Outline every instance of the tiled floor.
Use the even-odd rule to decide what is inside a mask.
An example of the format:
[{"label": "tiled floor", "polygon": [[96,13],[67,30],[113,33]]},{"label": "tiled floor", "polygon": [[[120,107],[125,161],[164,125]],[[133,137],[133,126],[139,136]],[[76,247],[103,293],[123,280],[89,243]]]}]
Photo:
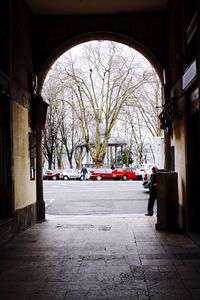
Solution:
[{"label": "tiled floor", "polygon": [[85,216],[49,217],[45,223],[37,224],[0,249],[0,300],[20,299],[42,299],[46,300],[69,299],[86,300],[97,299],[101,300],[108,299],[119,300],[130,299],[150,299],[183,300],[200,299],[200,249],[197,243],[187,236],[183,234],[159,232],[155,230],[156,217],[148,217],[141,215],[130,215],[126,216]]}]

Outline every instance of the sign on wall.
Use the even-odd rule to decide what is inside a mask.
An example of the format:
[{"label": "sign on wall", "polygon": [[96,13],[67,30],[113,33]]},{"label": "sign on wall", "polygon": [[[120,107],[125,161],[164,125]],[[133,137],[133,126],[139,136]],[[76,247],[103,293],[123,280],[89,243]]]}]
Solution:
[{"label": "sign on wall", "polygon": [[197,72],[196,59],[186,70],[184,73],[184,75],[182,77],[182,85],[183,89],[186,89],[192,82],[195,78],[197,74]]}]

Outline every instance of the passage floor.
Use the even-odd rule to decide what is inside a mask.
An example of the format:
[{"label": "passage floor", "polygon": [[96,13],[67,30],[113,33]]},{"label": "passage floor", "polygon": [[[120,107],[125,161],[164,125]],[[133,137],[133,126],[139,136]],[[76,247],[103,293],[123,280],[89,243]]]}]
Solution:
[{"label": "passage floor", "polygon": [[80,216],[47,216],[47,221],[36,225],[27,230],[5,245],[0,248],[0,299],[4,300],[17,299],[30,299],[47,300],[68,299],[84,300],[97,299],[102,300],[106,299],[121,300],[150,299],[183,300],[200,299],[200,251],[199,244],[186,234],[162,232],[155,230],[156,218],[134,213],[134,215]]}]

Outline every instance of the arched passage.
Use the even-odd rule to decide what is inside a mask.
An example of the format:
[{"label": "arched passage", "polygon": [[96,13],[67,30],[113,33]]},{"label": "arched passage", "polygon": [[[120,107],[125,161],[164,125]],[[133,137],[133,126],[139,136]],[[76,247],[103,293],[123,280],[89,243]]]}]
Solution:
[{"label": "arched passage", "polygon": [[[54,61],[60,56],[67,50],[68,50],[74,46],[89,40],[94,40],[94,36],[92,35],[87,35],[89,36],[84,36],[78,39],[78,38],[74,41],[70,41],[64,45],[62,45],[55,51],[52,54],[48,59],[44,65],[40,73],[40,88],[42,88],[42,84],[44,81],[46,75]],[[139,52],[143,54],[145,53],[145,57],[151,62],[153,61],[153,65],[156,70],[159,70],[159,75],[161,79],[162,77],[161,67],[159,63],[152,54],[143,47],[142,47],[136,43],[138,47],[134,47],[132,46],[136,44],[132,41],[128,40],[128,41],[123,37],[124,38],[117,36],[119,37],[115,37],[114,41],[120,42],[121,44],[125,44],[129,46],[138,50],[143,49]],[[101,35],[98,35],[98,40],[105,40],[105,35],[108,37],[105,33],[103,35],[101,32]],[[113,37],[110,33],[109,37],[111,41],[112,40],[113,42]],[[97,40],[97,36],[95,39]]]},{"label": "arched passage", "polygon": [[[88,45],[86,44],[92,45],[92,43],[96,44],[100,44],[99,45],[104,43],[104,46],[102,50],[104,53],[108,46],[108,45],[112,44],[121,45],[121,49],[120,52],[121,58],[124,62],[121,66],[118,71],[118,74],[121,74],[121,71],[127,63],[129,69],[128,73],[133,73],[137,70],[141,69],[145,70],[147,65],[148,66],[153,69],[152,65],[149,62],[142,54],[135,50],[135,51],[130,49],[132,48],[128,46],[118,42],[108,41],[102,40],[94,41],[93,39],[93,41],[82,43],[72,48],[68,51],[64,52],[66,53],[65,55],[61,55],[60,57],[56,62],[49,70],[48,77],[47,75],[47,80],[49,80],[48,78],[52,76],[52,81],[51,86],[57,85],[59,85],[57,81],[59,81],[60,76],[64,76],[62,80],[60,80],[60,83],[62,87],[62,89],[65,89],[63,83],[64,81],[69,86],[69,90],[71,90],[73,86],[76,86],[79,88],[76,93],[72,92],[75,94],[70,96],[73,98],[78,96],[75,96],[80,93],[80,89],[79,85],[77,86],[77,81],[73,82],[73,85],[72,82],[75,79],[72,79],[69,75],[70,72],[71,74],[70,67],[68,72],[66,72],[65,76],[61,75],[67,67],[71,65],[71,61],[69,60],[64,60],[64,63],[62,57],[64,58],[67,53],[73,54],[73,50],[77,52],[75,60],[72,64],[79,64],[80,61],[80,68],[87,65],[88,64],[87,70],[88,70],[92,71],[92,67],[90,67],[90,59],[91,56],[96,55],[98,56],[98,52],[95,54],[91,54],[93,53],[92,48],[88,48],[88,53],[86,58],[82,62],[82,56],[85,56],[83,55],[79,56],[80,51],[86,52],[84,51],[86,50],[80,50],[84,48],[84,44]],[[130,63],[132,62],[128,60],[131,59],[127,56],[126,49],[129,49],[130,53],[137,53],[138,58],[140,57],[139,62],[138,60],[138,65]],[[59,96],[54,95],[51,93],[47,94],[43,94],[47,102],[50,101],[47,99],[55,99]],[[89,78],[93,77],[93,81],[97,83],[98,81],[94,76],[94,72],[88,74],[88,78]],[[146,77],[145,73],[144,72],[142,76],[140,79],[140,83],[144,84],[144,81]],[[160,99],[157,103],[157,100],[153,105],[152,103],[152,107],[156,107],[155,108],[162,104],[161,103]],[[53,75],[52,73],[55,68],[55,67],[58,63],[58,73]],[[84,79],[80,82],[85,82],[85,83],[82,87],[83,90],[85,85],[90,85],[90,83],[85,79]],[[126,93],[126,97],[129,97],[129,100],[132,96],[129,88]],[[145,103],[149,103],[151,97],[148,91],[149,96],[145,100],[143,107],[145,106]],[[130,78],[130,82],[132,82],[132,88],[134,85],[134,79],[135,75],[133,74],[134,75]],[[91,108],[93,111],[95,106],[96,107],[95,109],[99,111],[99,107],[94,103]],[[110,74],[111,69],[110,68],[107,64],[104,68],[110,71],[106,74]],[[119,65],[119,61],[118,59],[114,62],[115,66]],[[101,98],[101,95],[95,95],[94,98],[95,99]],[[101,70],[101,64],[97,67],[95,63],[95,67],[99,70]],[[152,116],[155,115],[157,116],[157,111],[153,111]],[[83,111],[80,107],[76,110],[79,111]],[[64,94],[60,94],[60,98],[64,97]],[[62,72],[62,67],[60,68],[61,65],[63,65],[64,70]],[[160,83],[158,89],[159,91],[159,95],[160,93]],[[144,67],[142,61],[146,62]],[[159,128],[159,122],[156,123],[158,123],[156,127]],[[84,95],[87,95],[87,92],[85,90]],[[155,135],[160,135],[156,131]],[[153,73],[156,74],[155,69],[154,69]],[[104,74],[104,70],[102,70],[102,74]],[[119,83],[118,82],[119,86],[121,85],[120,81]],[[50,167],[52,165],[50,162],[49,169]],[[61,88],[59,88],[60,93],[61,92]],[[96,110],[94,113],[96,117]],[[55,90],[57,89],[56,86],[55,86]],[[143,97],[140,96],[141,100]],[[76,76],[75,73],[73,77]],[[91,102],[90,100],[91,98],[90,97],[89,102]],[[132,60],[135,61],[135,58]],[[108,56],[108,52],[106,55]],[[90,94],[94,94],[93,92]],[[70,97],[68,94],[68,98]],[[120,99],[120,97],[117,98]],[[102,105],[99,106],[102,107]],[[83,131],[85,131],[84,128]],[[57,78],[58,80],[55,79]],[[130,104],[130,99],[129,102]]]}]

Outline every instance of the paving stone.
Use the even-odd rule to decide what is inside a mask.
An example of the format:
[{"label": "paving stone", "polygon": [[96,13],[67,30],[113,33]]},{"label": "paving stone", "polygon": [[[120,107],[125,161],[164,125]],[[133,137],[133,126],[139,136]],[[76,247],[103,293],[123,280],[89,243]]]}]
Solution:
[{"label": "paving stone", "polygon": [[35,300],[56,300],[60,299],[73,300],[150,300],[187,300],[200,299],[200,257],[199,246],[186,235],[155,231],[155,218],[147,218],[141,215],[133,215],[131,216],[73,216],[61,217],[55,216],[49,217],[48,221],[34,226],[0,248],[0,299],[5,300]]}]

